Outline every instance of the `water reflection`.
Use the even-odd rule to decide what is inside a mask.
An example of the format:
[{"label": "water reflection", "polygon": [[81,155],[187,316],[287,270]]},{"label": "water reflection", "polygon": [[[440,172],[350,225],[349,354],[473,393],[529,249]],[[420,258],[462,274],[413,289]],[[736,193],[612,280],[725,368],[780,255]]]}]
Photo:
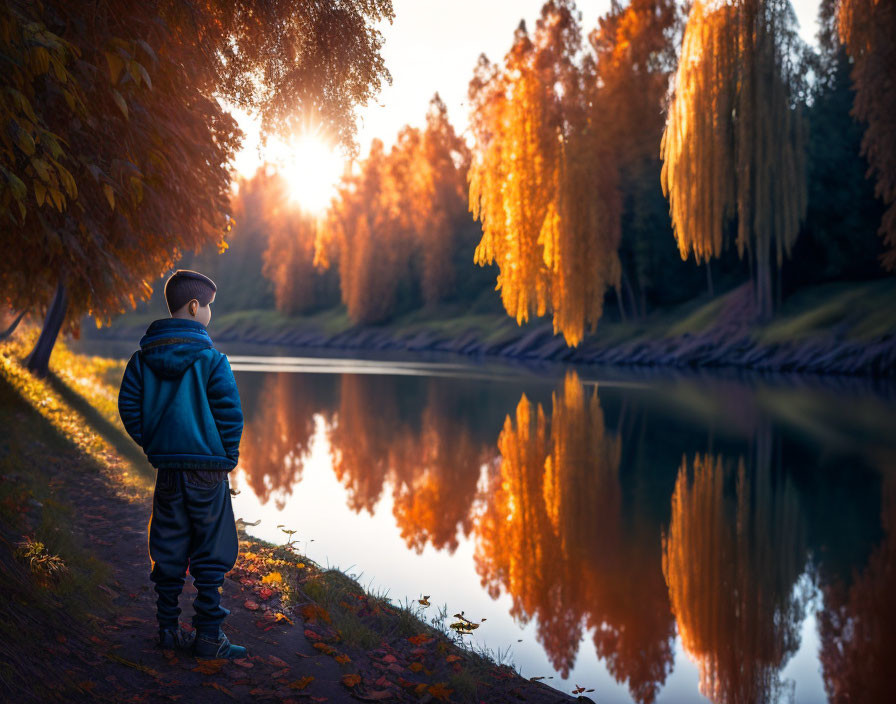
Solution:
[{"label": "water reflection", "polygon": [[259,500],[285,506],[299,481],[317,428],[323,430],[333,471],[351,511],[382,521],[376,507],[387,491],[392,507],[391,521],[409,550],[420,555],[427,547],[452,555],[462,543],[471,545],[476,573],[490,598],[509,597],[511,617],[519,624],[532,623],[538,642],[558,676],[565,677],[575,668],[584,637],[614,680],[627,688],[632,702],[657,702],[674,672],[676,634],[687,657],[698,666],[700,692],[715,703],[767,702],[799,696],[799,678],[816,674],[803,672],[786,681],[781,674],[801,646],[801,624],[815,607],[821,646],[818,662],[831,701],[873,701],[885,695],[881,664],[895,654],[896,610],[890,596],[896,592],[896,489],[881,498],[882,467],[867,464],[869,437],[853,448],[829,445],[817,422],[783,422],[781,416],[801,417],[773,396],[781,411],[776,417],[752,388],[730,382],[715,394],[684,387],[635,389],[585,383],[573,371],[557,382],[494,380],[365,374],[238,373],[247,418],[240,465]]},{"label": "water reflection", "polygon": [[742,456],[735,463],[720,456],[696,455],[691,463],[682,460],[672,501],[672,518],[668,533],[663,540],[663,569],[683,646],[700,668],[700,692],[716,703],[776,702],[782,693],[781,669],[799,645],[799,629],[804,617],[808,594],[794,588],[806,561],[805,525],[794,487],[787,477],[772,479],[766,427],[759,435],[755,460],[749,468]]},{"label": "water reflection", "polygon": [[896,531],[896,481],[891,474],[885,488],[881,518],[886,537],[876,548],[864,568],[851,584],[839,578],[823,586],[824,608],[818,619],[821,644],[820,658],[823,669],[825,688],[831,702],[838,704],[848,702],[888,702],[893,700],[893,686],[888,675],[896,653]]}]

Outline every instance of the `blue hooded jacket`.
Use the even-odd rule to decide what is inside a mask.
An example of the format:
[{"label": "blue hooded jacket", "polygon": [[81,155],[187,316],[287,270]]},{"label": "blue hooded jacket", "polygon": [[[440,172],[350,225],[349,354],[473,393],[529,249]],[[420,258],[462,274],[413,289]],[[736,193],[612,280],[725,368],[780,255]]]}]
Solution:
[{"label": "blue hooded jacket", "polygon": [[153,321],[140,341],[140,348],[130,358],[124,373],[118,399],[119,413],[127,432],[143,449],[150,463],[156,468],[213,469],[230,471],[237,465],[243,421],[240,399],[233,373],[226,355],[215,349],[205,326],[199,321],[177,318],[166,318]]}]

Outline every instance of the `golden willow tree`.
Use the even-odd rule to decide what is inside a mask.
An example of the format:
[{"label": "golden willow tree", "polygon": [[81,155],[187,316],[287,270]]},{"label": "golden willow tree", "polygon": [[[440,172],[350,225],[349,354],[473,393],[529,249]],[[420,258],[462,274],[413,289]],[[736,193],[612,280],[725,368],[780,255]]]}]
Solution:
[{"label": "golden willow tree", "polygon": [[668,197],[675,235],[683,260],[693,251],[697,264],[719,254],[727,243],[728,222],[736,216],[737,226],[736,245],[740,255],[750,257],[756,303],[760,316],[768,318],[773,310],[773,264],[780,269],[784,256],[790,254],[808,203],[805,160],[806,124],[795,98],[799,79],[792,62],[800,43],[793,27],[795,20],[789,0],[695,0],[685,30],[674,93],[661,143],[663,193]]},{"label": "golden willow tree", "polygon": [[852,114],[867,125],[861,149],[869,164],[869,175],[877,173],[875,192],[883,201],[886,207],[879,232],[888,248],[883,257],[884,266],[891,270],[896,269],[896,90],[893,86],[896,64],[896,4],[889,0],[839,0],[838,32],[853,59],[852,78],[856,93]]},{"label": "golden willow tree", "polygon": [[572,0],[550,0],[544,6],[532,38],[521,21],[503,66],[494,65],[481,55],[469,91],[471,106],[470,124],[475,141],[469,177],[469,208],[482,225],[484,233],[473,258],[478,265],[498,263],[497,286],[505,308],[519,323],[552,310],[555,333],[561,332],[570,346],[581,342],[587,325],[593,331],[602,313],[604,292],[608,286],[619,287],[620,196],[617,185],[617,170],[608,141],[596,118],[600,114],[593,59],[575,60],[582,44],[579,16]]},{"label": "golden willow tree", "polygon": [[0,78],[0,217],[4,221],[0,233],[0,300],[12,310],[47,312],[42,332],[26,364],[42,376],[60,330],[78,335],[81,316],[94,315],[98,325],[152,294],[151,282],[169,270],[185,251],[216,243],[226,249],[232,159],[243,135],[218,98],[261,116],[262,132],[287,134],[304,121],[316,121],[343,142],[354,146],[354,107],[366,103],[389,77],[379,53],[383,38],[374,25],[393,16],[390,0],[351,0],[308,3],[297,0],[110,0],[102,3],[8,0],[0,4],[0,51],[7,64]]}]

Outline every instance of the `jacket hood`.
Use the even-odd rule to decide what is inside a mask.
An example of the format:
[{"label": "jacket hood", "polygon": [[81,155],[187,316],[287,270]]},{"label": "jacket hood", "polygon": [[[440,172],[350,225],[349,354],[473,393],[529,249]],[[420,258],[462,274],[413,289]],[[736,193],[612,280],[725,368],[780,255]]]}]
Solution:
[{"label": "jacket hood", "polygon": [[175,378],[182,375],[205,349],[213,347],[213,343],[204,324],[198,321],[179,318],[165,318],[156,320],[150,324],[140,342],[142,358],[157,376]]}]

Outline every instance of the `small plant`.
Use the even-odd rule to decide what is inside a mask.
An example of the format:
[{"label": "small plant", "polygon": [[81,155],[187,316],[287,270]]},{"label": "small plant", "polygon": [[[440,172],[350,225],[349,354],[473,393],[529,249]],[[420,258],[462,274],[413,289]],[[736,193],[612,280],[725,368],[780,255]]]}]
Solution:
[{"label": "small plant", "polygon": [[61,557],[49,554],[43,543],[27,538],[17,544],[16,553],[17,558],[28,564],[30,571],[44,581],[58,581],[64,575],[68,573],[68,569]]}]

